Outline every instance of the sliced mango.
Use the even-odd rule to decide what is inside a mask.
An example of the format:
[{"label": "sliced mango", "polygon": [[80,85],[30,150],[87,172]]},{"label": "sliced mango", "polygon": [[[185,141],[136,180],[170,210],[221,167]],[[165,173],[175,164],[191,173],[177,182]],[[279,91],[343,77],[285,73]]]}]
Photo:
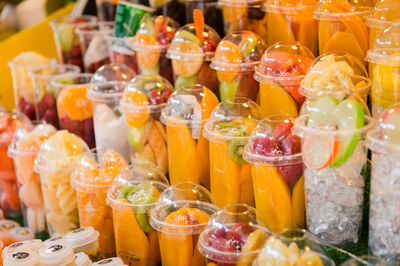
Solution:
[{"label": "sliced mango", "polygon": [[280,41],[294,41],[296,40],[291,28],[289,24],[286,20],[284,16],[277,10],[272,10],[266,15],[268,16],[268,20],[267,25],[269,25],[268,34],[268,45],[272,45]]},{"label": "sliced mango", "polygon": [[294,187],[292,194],[291,202],[292,204],[292,219],[293,223],[292,228],[304,228],[305,226],[305,203],[304,182],[304,177],[302,176],[297,182]]},{"label": "sliced mango", "polygon": [[299,21],[297,34],[296,35],[296,40],[304,45],[309,48],[314,55],[316,54],[317,50],[317,42],[318,38],[317,23],[315,19],[313,17],[311,13],[308,17],[304,16],[302,16],[300,21]]},{"label": "sliced mango", "polygon": [[330,21],[320,20],[318,24],[318,32],[319,48],[320,54],[322,54],[325,48],[326,44],[335,33],[341,31],[345,31],[345,26],[339,21]]},{"label": "sliced mango", "polygon": [[260,83],[259,100],[260,105],[264,115],[266,116],[278,114],[285,114],[289,115],[293,117],[298,117],[298,107],[296,102],[290,94],[281,86],[272,82],[270,83]]},{"label": "sliced mango", "polygon": [[348,32],[344,32],[338,31],[332,36],[326,44],[322,51],[324,53],[335,51],[340,51],[347,52],[358,58],[361,62],[364,62],[364,52],[360,46],[354,34]]},{"label": "sliced mango", "polygon": [[245,204],[252,206],[254,206],[254,198],[253,185],[251,171],[251,165],[246,163],[240,166],[240,194],[240,198],[239,202]]},{"label": "sliced mango", "polygon": [[168,170],[168,154],[167,145],[164,140],[159,130],[155,125],[156,124],[152,123],[147,139],[151,147],[156,158],[158,168],[159,167],[165,174]]}]

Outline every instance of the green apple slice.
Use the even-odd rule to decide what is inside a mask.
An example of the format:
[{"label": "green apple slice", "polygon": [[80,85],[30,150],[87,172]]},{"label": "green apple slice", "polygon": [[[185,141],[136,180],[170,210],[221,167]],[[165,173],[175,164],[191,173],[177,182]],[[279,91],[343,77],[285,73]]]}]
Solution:
[{"label": "green apple slice", "polygon": [[233,79],[234,80],[228,81],[220,81],[220,89],[219,89],[221,101],[222,101],[229,98],[237,96],[236,95],[236,93],[239,86],[239,82]]},{"label": "green apple slice", "polygon": [[334,118],[333,120],[332,114],[336,107],[339,102],[337,99],[330,97],[324,97],[319,100],[310,108],[311,110],[308,121],[307,122],[307,127],[309,127],[313,128],[320,125],[329,125],[333,126],[336,122]]}]

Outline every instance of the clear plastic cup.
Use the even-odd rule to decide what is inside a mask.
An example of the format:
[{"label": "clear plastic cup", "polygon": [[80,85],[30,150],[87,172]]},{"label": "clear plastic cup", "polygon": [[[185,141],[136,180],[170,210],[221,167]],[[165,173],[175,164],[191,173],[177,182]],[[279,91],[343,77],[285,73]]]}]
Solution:
[{"label": "clear plastic cup", "polygon": [[219,35],[211,27],[204,25],[203,32],[200,39],[196,33],[196,29],[194,24],[187,24],[179,29],[176,33],[169,48],[166,56],[171,59],[173,71],[174,72],[175,90],[185,85],[201,84],[215,92],[218,90],[218,79],[215,71],[210,68],[211,59],[214,55],[217,45],[220,40]]},{"label": "clear plastic cup", "polygon": [[104,35],[108,45],[108,50],[110,58],[110,62],[113,64],[124,64],[134,71],[135,73],[139,73],[137,62],[137,58],[136,53],[133,47],[134,37],[115,37],[113,32],[109,32]]},{"label": "clear plastic cup", "polygon": [[96,0],[97,14],[98,17],[100,21],[114,21],[115,19],[115,15],[118,2],[118,0]]},{"label": "clear plastic cup", "polygon": [[248,30],[252,31],[259,35],[265,40],[267,39],[267,23],[268,17],[262,9],[263,1],[257,0],[219,0],[218,3],[222,8],[224,27],[225,34],[227,35],[237,31]]},{"label": "clear plastic cup", "polygon": [[55,64],[55,60],[53,60],[35,52],[24,52],[15,57],[7,63],[10,69],[13,81],[15,105],[19,111],[27,115],[32,120],[39,120],[40,112],[40,105],[45,95],[45,91],[41,88],[36,86],[29,74],[30,71],[38,67],[43,67],[49,69]]},{"label": "clear plastic cup", "polygon": [[83,252],[89,256],[90,260],[97,261],[105,258],[100,249],[99,242],[99,232],[93,229],[93,227],[82,227],[77,229],[66,234],[64,238],[66,244],[70,245],[74,250],[75,253]]},{"label": "clear plastic cup", "polygon": [[52,246],[46,247],[41,248],[39,251],[40,265],[43,266],[75,266],[75,256],[74,251],[72,247],[68,245],[59,243]]},{"label": "clear plastic cup", "polygon": [[112,187],[108,193],[107,198],[107,202],[113,208],[114,229],[115,235],[117,256],[121,258],[127,265],[144,265],[155,266],[160,263],[159,244],[159,238],[157,232],[150,224],[150,212],[160,195],[168,186],[168,181],[162,172],[150,164],[134,164],[124,171],[115,179]]},{"label": "clear plastic cup", "polygon": [[4,247],[9,246],[9,245],[14,243],[15,242],[11,235],[10,234],[10,230],[14,228],[19,228],[20,226],[18,223],[12,220],[8,220],[7,219],[3,220],[0,220],[0,240],[3,243]]},{"label": "clear plastic cup", "polygon": [[268,228],[274,232],[278,232],[284,229],[293,228],[305,228],[305,205],[303,167],[300,139],[292,134],[291,130],[293,126],[294,118],[286,115],[272,115],[264,119],[254,128],[250,139],[244,150],[243,158],[251,164],[251,170],[254,190],[255,204],[257,211],[261,214],[264,219],[263,221]]},{"label": "clear plastic cup", "polygon": [[215,29],[220,36],[224,36],[224,27],[222,11],[221,7],[218,4],[218,0],[191,0],[189,1],[185,1],[186,17],[186,23],[194,23],[193,13],[195,9],[199,9],[202,13],[204,17],[205,24],[206,24]]},{"label": "clear plastic cup", "polygon": [[318,31],[317,22],[313,16],[313,12],[318,7],[318,0],[296,1],[267,0],[264,5],[264,9],[268,16],[267,23],[267,31],[268,35],[267,42],[270,45],[283,41],[288,42],[294,42],[296,41],[306,46],[314,55],[317,54],[318,36]]},{"label": "clear plastic cup", "polygon": [[158,232],[158,236],[160,245],[161,261],[163,266],[186,265],[205,265],[205,258],[199,252],[197,248],[199,236],[201,232],[207,224],[211,216],[217,209],[210,193],[203,187],[197,184],[190,182],[182,182],[171,186],[162,193],[154,208],[151,212],[151,224]]},{"label": "clear plastic cup", "polygon": [[85,142],[75,135],[64,130],[61,130],[49,137],[42,146],[35,161],[34,169],[40,175],[44,202],[45,204],[46,218],[50,235],[52,236],[65,234],[79,227],[79,222],[77,201],[76,194],[70,183],[71,176],[80,158],[85,154],[89,154],[89,149]]},{"label": "clear plastic cup", "polygon": [[122,156],[113,150],[99,148],[92,151],[90,155],[84,156],[80,159],[71,178],[71,185],[76,190],[77,196],[80,223],[81,227],[85,227],[89,226],[94,228],[99,234],[99,244],[102,257],[96,258],[91,258],[94,262],[103,258],[115,256],[115,246],[112,214],[112,210],[108,205],[106,201],[107,196],[107,192],[111,187],[113,181],[121,170],[126,168],[128,164]]},{"label": "clear plastic cup", "polygon": [[167,140],[165,127],[160,121],[161,110],[166,106],[168,99],[173,92],[173,87],[166,79],[154,74],[148,75],[140,75],[130,82],[124,91],[120,104],[128,126],[128,137],[130,153],[132,162],[147,162],[156,165],[165,175],[168,171],[168,161]]},{"label": "clear plastic cup", "polygon": [[[59,92],[51,86],[51,80],[58,75],[68,73],[79,73],[81,69],[77,66],[69,64],[51,64],[51,66],[47,66],[36,67],[30,70],[29,75],[32,78],[36,93],[40,93],[39,94],[41,98],[35,106],[36,120],[43,120],[53,125],[54,127],[59,128],[59,124],[56,104],[56,100],[58,96]],[[24,107],[19,108],[23,109]]]},{"label": "clear plastic cup", "polygon": [[258,101],[265,115],[270,115],[285,114],[293,117],[297,117],[301,106],[305,100],[305,97],[299,93],[299,88],[301,81],[312,63],[314,57],[311,51],[303,45],[297,42],[279,42],[269,47],[262,57],[258,66],[255,72],[254,78],[260,83],[260,87]]},{"label": "clear plastic cup", "polygon": [[56,129],[52,126],[43,122],[33,123],[33,126],[29,128],[21,128],[17,130],[8,149],[8,156],[14,159],[15,170],[18,183],[18,194],[21,201],[22,214],[24,219],[24,224],[36,233],[46,232],[46,224],[45,211],[40,181],[40,177],[34,170],[34,162],[41,146],[47,138],[56,132]]},{"label": "clear plastic cup", "polygon": [[366,265],[373,266],[385,266],[389,265],[381,258],[370,255],[364,255],[354,258],[352,258],[344,262],[341,266],[362,266]]},{"label": "clear plastic cup", "polygon": [[106,39],[105,40],[105,35],[109,34],[114,31],[114,22],[90,22],[78,26],[75,31],[78,36],[80,40],[81,48],[83,59],[83,63],[85,72],[93,73],[99,68],[103,65],[110,63],[110,56]]},{"label": "clear plastic cup", "polygon": [[31,250],[22,250],[14,253],[7,254],[4,258],[3,263],[4,265],[9,266],[26,265],[37,266],[41,265],[40,262],[39,257],[37,253]]},{"label": "clear plastic cup", "polygon": [[98,21],[96,17],[84,15],[79,17],[71,18],[66,16],[54,19],[49,23],[53,30],[55,43],[57,50],[59,62],[65,64],[72,64],[77,66],[83,69],[83,60],[80,43],[79,36],[75,33],[75,29],[80,25],[85,23]]},{"label": "clear plastic cup", "polygon": [[335,51],[341,51],[350,53],[364,63],[369,44],[368,30],[365,21],[366,17],[370,15],[372,10],[373,4],[372,0],[358,1],[350,2],[346,0],[330,1],[332,0],[321,0],[319,5],[314,14],[315,17],[318,21],[319,54]]},{"label": "clear plastic cup", "polygon": [[209,146],[208,141],[201,133],[211,113],[218,103],[217,97],[207,88],[198,84],[196,85],[188,85],[180,88],[169,98],[167,106],[163,111],[161,116],[161,120],[166,126],[168,149],[169,177],[172,184],[184,181],[190,181],[201,185],[207,188],[210,188],[209,165]]},{"label": "clear plastic cup", "polygon": [[33,240],[35,237],[35,233],[31,229],[24,227],[17,227],[9,230],[10,237],[12,238],[14,243],[17,242],[29,240]]},{"label": "clear plastic cup", "polygon": [[92,262],[88,256],[84,252],[80,252],[75,254],[75,262],[76,266],[91,266],[92,264]]},{"label": "clear plastic cup", "polygon": [[199,235],[198,248],[200,252],[206,259],[208,264],[239,266],[240,265],[251,265],[268,237],[271,233],[264,225],[260,219],[261,215],[253,208],[244,204],[231,204],[224,207],[215,213],[211,217],[203,232]]},{"label": "clear plastic cup", "polygon": [[212,59],[211,68],[216,70],[219,83],[219,96],[221,100],[224,100],[231,97],[246,97],[255,101],[258,95],[259,85],[257,81],[253,77],[255,68],[258,64],[266,48],[266,43],[257,35],[249,31],[240,31],[228,35],[218,44],[215,55]]},{"label": "clear plastic cup", "polygon": [[14,113],[9,113],[0,110],[0,184],[1,196],[0,205],[5,217],[17,217],[21,215],[21,209],[20,200],[18,194],[17,179],[13,159],[8,156],[8,147],[11,143],[13,136],[17,129],[22,128],[29,127],[31,124],[28,118],[21,113],[13,112]]},{"label": "clear plastic cup", "polygon": [[307,97],[312,97],[320,92],[335,93],[335,91],[341,91],[345,88],[349,88],[365,102],[366,102],[371,89],[371,81],[368,77],[368,73],[363,63],[349,53],[343,52],[329,52],[315,59],[301,83],[300,93]]},{"label": "clear plastic cup", "polygon": [[370,64],[370,73],[372,81],[371,99],[372,109],[372,115],[376,118],[387,108],[400,101],[400,89],[399,85],[400,77],[399,73],[400,71],[400,23],[395,23],[376,37],[374,46],[369,50],[366,59]]},{"label": "clear plastic cup", "polygon": [[32,240],[27,240],[14,243],[8,246],[4,247],[1,252],[1,256],[4,258],[7,254],[12,254],[20,251],[31,250],[36,253],[38,252],[40,248],[42,248],[44,244],[43,243],[40,239],[30,239]]},{"label": "clear plastic cup", "polygon": [[322,92],[306,101],[302,108],[300,117],[296,119],[292,132],[301,138],[302,159],[305,165],[304,171],[307,221],[308,230],[317,236],[324,242],[334,245],[345,246],[356,244],[360,238],[363,211],[364,183],[363,168],[367,161],[367,151],[365,146],[366,134],[372,126],[373,122],[368,109],[364,102],[348,88],[334,93]]},{"label": "clear plastic cup", "polygon": [[93,75],[91,81],[91,83],[105,83],[111,81],[118,81],[120,82],[125,81],[127,82],[132,80],[137,74],[131,69],[126,65],[122,64],[118,64],[110,63],[112,64],[107,64],[100,67]]},{"label": "clear plastic cup", "polygon": [[119,257],[112,257],[114,258],[109,258],[96,262],[91,265],[96,266],[100,266],[104,265],[109,266],[127,266],[123,262]]},{"label": "clear plastic cup", "polygon": [[173,83],[173,72],[170,58],[166,58],[166,53],[175,34],[179,27],[177,22],[168,17],[162,16],[158,16],[152,17],[145,15],[142,20],[139,29],[134,38],[133,47],[136,52],[136,56],[139,73],[144,74],[158,74]]},{"label": "clear plastic cup", "polygon": [[52,80],[52,86],[59,91],[59,95],[57,99],[57,110],[59,118],[60,128],[65,129],[74,134],[80,137],[88,144],[90,148],[94,148],[96,146],[95,141],[93,119],[93,110],[91,102],[86,96],[87,90],[90,85],[90,81],[93,75],[88,73],[82,73],[78,74],[66,74],[58,76]]},{"label": "clear plastic cup", "polygon": [[253,185],[251,171],[251,165],[243,159],[244,146],[247,144],[252,130],[263,117],[261,109],[256,103],[246,98],[237,97],[228,99],[220,103],[214,110],[210,116],[209,121],[205,124],[203,132],[204,137],[209,140],[210,162],[210,191],[215,200],[217,205],[221,207],[228,204],[241,203],[254,206],[254,198]]}]

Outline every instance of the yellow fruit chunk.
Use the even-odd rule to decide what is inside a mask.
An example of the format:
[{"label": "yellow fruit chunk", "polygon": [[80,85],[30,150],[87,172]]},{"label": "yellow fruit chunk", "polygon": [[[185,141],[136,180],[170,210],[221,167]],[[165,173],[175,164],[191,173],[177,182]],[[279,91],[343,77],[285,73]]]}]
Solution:
[{"label": "yellow fruit chunk", "polygon": [[339,21],[330,21],[320,20],[318,23],[318,32],[319,50],[321,55],[326,44],[335,33],[341,31],[345,31],[345,26]]},{"label": "yellow fruit chunk", "polygon": [[303,44],[310,49],[313,54],[316,54],[317,48],[317,43],[318,37],[317,32],[317,23],[315,19],[313,18],[313,14],[305,14],[299,19],[298,30],[296,36],[296,40],[299,42]]},{"label": "yellow fruit chunk", "polygon": [[180,59],[172,59],[172,64],[174,72],[177,75],[185,77],[190,77],[197,73],[200,69],[203,63],[203,51],[195,42],[187,41],[183,41],[178,43],[174,46],[174,50],[182,54]]},{"label": "yellow fruit chunk", "polygon": [[240,3],[238,6],[223,6],[222,9],[224,20],[227,22],[234,22],[239,20],[246,16],[247,13],[245,5],[241,6],[240,7]]},{"label": "yellow fruit chunk", "polygon": [[86,93],[87,89],[86,87],[74,87],[70,88],[63,88],[61,91],[57,100],[57,108],[59,117],[63,117],[65,114],[71,119],[80,121],[84,120],[93,116],[92,105],[91,101],[86,97]]},{"label": "yellow fruit chunk", "polygon": [[289,23],[288,23],[283,15],[277,10],[272,10],[266,15],[268,16],[268,20],[267,25],[269,25],[268,34],[268,44],[271,45],[275,44],[276,42],[283,41],[294,41],[296,40],[293,32],[291,28]]},{"label": "yellow fruit chunk", "polygon": [[[250,252],[259,250],[265,242],[265,236],[266,238],[265,231],[262,229],[258,229],[254,231],[248,236],[248,237],[244,245],[241,250],[242,253],[246,252]],[[249,266],[252,264],[248,262],[251,261],[252,257],[244,254],[244,255],[240,256],[239,259],[238,264],[237,262],[236,266]]]},{"label": "yellow fruit chunk", "polygon": [[288,247],[288,257],[290,264],[291,265],[295,265],[299,258],[301,254],[299,248],[295,242],[291,242]]},{"label": "yellow fruit chunk", "polygon": [[298,117],[298,108],[296,102],[290,94],[281,86],[272,82],[270,83],[260,83],[259,100],[260,105],[264,115],[266,116],[280,114],[284,114],[289,115],[293,117]]},{"label": "yellow fruit chunk", "polygon": [[154,123],[152,123],[147,139],[151,148],[152,149],[155,156],[156,157],[157,165],[164,173],[166,173],[168,169],[168,154],[167,145],[164,140],[162,136],[162,135],[157,127]]},{"label": "yellow fruit chunk", "polygon": [[323,54],[324,53],[336,51],[340,51],[347,52],[358,58],[361,62],[364,62],[364,59],[365,53],[360,46],[354,34],[347,32],[342,32],[338,31],[331,37],[322,49]]},{"label": "yellow fruit chunk", "polygon": [[151,46],[156,44],[156,39],[152,36],[150,34],[140,32],[135,35],[136,41],[139,45],[148,46],[150,47],[150,49],[142,50],[144,49],[139,49],[137,52],[137,60],[138,66],[142,69],[151,69],[155,67],[158,63],[160,56],[160,52],[156,50],[151,48]]},{"label": "yellow fruit chunk", "polygon": [[296,183],[296,184],[293,189],[291,201],[292,205],[292,219],[293,223],[292,228],[304,228],[305,226],[305,204],[304,183],[304,177],[302,176]]},{"label": "yellow fruit chunk", "polygon": [[[242,60],[242,54],[239,47],[235,44],[230,41],[226,40],[224,40],[219,43],[217,48],[215,54],[214,60],[219,63],[223,63],[230,64],[230,67],[232,67],[231,63],[232,64],[240,64]],[[219,80],[222,81],[229,81],[233,79],[239,71],[239,67],[237,67],[237,70],[231,71],[217,71],[217,75]]]},{"label": "yellow fruit chunk", "polygon": [[296,265],[301,266],[323,266],[323,263],[319,255],[312,251],[305,251],[302,255],[298,261]]},{"label": "yellow fruit chunk", "polygon": [[149,118],[148,107],[148,99],[146,95],[142,92],[138,90],[128,90],[124,92],[123,99],[124,102],[131,105],[135,107],[137,107],[137,109],[133,108],[129,110],[127,110],[126,114],[126,118],[127,122],[130,127],[139,127],[147,122],[148,118]]}]

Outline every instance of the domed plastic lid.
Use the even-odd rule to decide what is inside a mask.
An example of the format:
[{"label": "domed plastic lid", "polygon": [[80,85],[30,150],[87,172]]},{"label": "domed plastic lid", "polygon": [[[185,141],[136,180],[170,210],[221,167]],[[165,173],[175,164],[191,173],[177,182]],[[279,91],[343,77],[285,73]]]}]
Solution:
[{"label": "domed plastic lid", "polygon": [[216,70],[229,71],[254,71],[256,66],[258,64],[261,57],[267,47],[264,40],[256,34],[250,31],[238,31],[240,32],[231,33],[221,40],[216,49],[215,55],[212,59],[211,67]]},{"label": "domed plastic lid", "polygon": [[35,67],[30,70],[29,75],[34,78],[44,80],[48,80],[48,81],[55,76],[67,73],[78,73],[82,70],[78,66],[70,64],[57,64],[55,63],[48,66],[47,65],[43,66]]},{"label": "domed plastic lid", "polygon": [[130,68],[127,65],[123,64],[107,64],[102,66],[94,73],[92,78],[90,82],[91,84],[96,83],[101,83],[111,81],[125,81],[127,82],[132,80],[136,75],[136,73]]},{"label": "domed plastic lid", "polygon": [[220,103],[214,110],[211,115],[209,120],[205,125],[203,135],[209,140],[214,142],[225,143],[228,141],[233,141],[238,145],[245,145],[247,142],[253,129],[263,117],[261,108],[254,102],[249,99],[241,97],[236,97],[234,98],[230,98]]},{"label": "domed plastic lid", "polygon": [[35,238],[35,233],[30,228],[22,227],[17,227],[9,230],[9,233],[12,238],[17,241],[32,240]]},{"label": "domed plastic lid", "polygon": [[114,258],[109,258],[96,262],[91,265],[95,266],[99,266],[103,265],[112,266],[126,266],[121,259],[117,257],[112,257]]},{"label": "domed plastic lid", "polygon": [[89,153],[89,149],[86,143],[82,139],[71,133],[65,130],[60,130],[48,138],[41,147],[37,157],[35,161],[35,170],[39,173],[51,173],[67,171],[68,174],[75,166],[80,157],[84,154]]},{"label": "domed plastic lid", "polygon": [[248,144],[246,145],[243,157],[245,160],[253,164],[268,165],[283,165],[298,164],[302,163],[301,152],[301,146],[300,139],[292,134],[291,130],[294,124],[294,118],[287,115],[271,115],[261,121],[253,130]]},{"label": "domed plastic lid", "polygon": [[40,239],[32,239],[30,240],[26,240],[14,243],[4,248],[1,253],[2,257],[5,257],[5,254],[15,253],[19,251],[32,250],[35,252],[36,252],[45,245],[43,243]]},{"label": "domed plastic lid", "polygon": [[66,234],[64,238],[65,242],[69,245],[74,249],[81,247],[82,247],[91,243],[96,242],[98,241],[99,233],[98,231],[94,230],[94,228],[89,226],[90,227],[82,227],[72,231]]},{"label": "domed plastic lid", "polygon": [[2,147],[6,148],[11,142],[13,137],[16,130],[22,127],[27,127],[28,129],[31,125],[31,123],[28,117],[21,113],[17,112],[7,113],[9,112],[0,110],[0,147]]},{"label": "domed plastic lid", "polygon": [[56,244],[48,247],[44,247],[39,250],[39,254],[41,265],[50,265],[48,266],[57,265],[68,265],[68,263],[72,263],[75,259],[73,248],[66,244],[58,243]]},{"label": "domed plastic lid", "polygon": [[75,264],[78,266],[88,266],[92,265],[92,263],[89,257],[84,252],[80,252],[75,254]]},{"label": "domed plastic lid", "polygon": [[370,28],[379,29],[383,30],[390,26],[394,22],[400,20],[400,2],[397,0],[378,0],[372,13],[372,15],[367,18],[366,23]]},{"label": "domed plastic lid", "polygon": [[199,252],[211,262],[233,264],[250,263],[256,258],[259,251],[266,240],[271,233],[263,224],[260,220],[260,215],[254,208],[244,204],[232,204],[224,207],[212,215],[207,226],[201,234],[199,238]]},{"label": "domed plastic lid", "polygon": [[214,29],[207,25],[205,25],[198,30],[196,30],[195,24],[187,24],[179,29],[176,33],[173,39],[170,47],[167,53],[167,57],[171,59],[196,61],[199,60],[210,60],[214,55],[217,45],[220,41],[220,37]]},{"label": "domed plastic lid", "polygon": [[133,48],[138,51],[144,51],[153,50],[162,52],[166,52],[173,38],[179,27],[179,24],[170,17],[162,16],[156,16],[150,17],[150,15],[146,15],[141,19],[140,27],[134,39]]},{"label": "domed plastic lid", "polygon": [[261,59],[254,76],[256,80],[262,83],[275,82],[284,85],[299,85],[314,59],[313,53],[305,46],[297,42],[285,41],[283,42],[279,42],[269,47],[265,52]]},{"label": "domed plastic lid", "polygon": [[6,254],[4,257],[3,264],[8,266],[21,265],[31,265],[36,266],[34,265],[39,265],[39,257],[37,253],[35,251],[31,250],[23,250],[25,251],[20,250],[22,251],[17,251],[13,253]]},{"label": "domed plastic lid", "polygon": [[74,88],[89,87],[90,82],[93,76],[93,74],[89,73],[66,73],[68,74],[63,74],[56,77],[51,81],[51,85],[56,88],[57,88],[59,92],[60,90],[66,87],[70,88]]},{"label": "domed plastic lid", "polygon": [[374,45],[372,49],[368,50],[366,58],[367,61],[373,63],[385,65],[398,66],[400,61],[400,23],[394,23],[388,28],[381,32],[377,37],[375,41]]},{"label": "domed plastic lid", "polygon": [[208,222],[210,217],[217,209],[209,191],[200,185],[192,182],[180,182],[171,186],[162,193],[151,213],[151,220],[150,220],[152,227],[159,231],[166,233],[193,234],[199,234]]},{"label": "domed plastic lid", "polygon": [[352,19],[356,16],[367,16],[371,14],[374,4],[373,0],[349,0],[351,1],[345,0],[321,0],[318,7],[314,13],[315,19],[326,20]]},{"label": "domed plastic lid", "polygon": [[80,35],[91,35],[104,34],[109,33],[114,31],[115,24],[114,22],[106,21],[102,21],[100,22],[90,22],[78,25],[76,29],[76,33]]},{"label": "domed plastic lid", "polygon": [[[240,7],[247,7],[258,8],[262,7],[263,0],[218,0],[218,3],[223,6]],[[238,17],[238,19],[242,19],[240,18]]]},{"label": "domed plastic lid", "polygon": [[369,90],[371,85],[366,68],[364,66],[357,58],[348,53],[342,52],[331,52],[324,54],[315,59],[301,83],[300,92],[306,96],[311,96],[321,91],[325,92],[346,91],[350,91],[359,92],[368,95]]},{"label": "domed plastic lid", "polygon": [[293,1],[273,0],[267,0],[265,4],[264,5],[264,10],[267,12],[282,12],[286,15],[294,15],[299,12],[306,11],[313,11],[318,5],[318,1],[316,0],[305,0]]}]

